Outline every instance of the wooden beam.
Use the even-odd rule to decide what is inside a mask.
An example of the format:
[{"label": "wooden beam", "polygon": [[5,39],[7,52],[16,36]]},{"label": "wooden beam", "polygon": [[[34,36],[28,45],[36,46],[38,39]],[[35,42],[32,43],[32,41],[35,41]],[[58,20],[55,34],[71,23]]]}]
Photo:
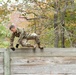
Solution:
[{"label": "wooden beam", "polygon": [[0,52],[4,52],[6,49],[4,48],[0,48]]},{"label": "wooden beam", "polygon": [[11,71],[10,64],[10,49],[6,49],[4,53],[4,75],[11,75]]},{"label": "wooden beam", "polygon": [[14,57],[70,57],[68,56],[72,57],[76,56],[76,48],[46,48],[42,51],[38,49],[37,48],[36,53],[35,51],[34,53],[32,49],[18,49],[14,51],[11,51],[11,56]]}]

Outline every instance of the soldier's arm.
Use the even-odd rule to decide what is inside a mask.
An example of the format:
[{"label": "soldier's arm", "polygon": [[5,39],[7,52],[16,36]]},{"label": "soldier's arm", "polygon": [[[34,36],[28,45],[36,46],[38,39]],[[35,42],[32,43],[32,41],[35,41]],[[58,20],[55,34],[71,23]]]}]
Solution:
[{"label": "soldier's arm", "polygon": [[13,46],[13,44],[15,36],[13,33],[10,39],[10,48],[14,47]]}]

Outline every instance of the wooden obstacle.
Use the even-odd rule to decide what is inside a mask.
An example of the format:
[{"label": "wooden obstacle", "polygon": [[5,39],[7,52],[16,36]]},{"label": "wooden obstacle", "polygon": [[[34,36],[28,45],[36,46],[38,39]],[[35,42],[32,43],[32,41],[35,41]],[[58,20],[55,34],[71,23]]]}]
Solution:
[{"label": "wooden obstacle", "polygon": [[46,48],[42,51],[38,49],[34,53],[32,49],[16,49],[16,51],[13,51],[9,49],[0,49],[0,75],[76,75],[76,48]]}]

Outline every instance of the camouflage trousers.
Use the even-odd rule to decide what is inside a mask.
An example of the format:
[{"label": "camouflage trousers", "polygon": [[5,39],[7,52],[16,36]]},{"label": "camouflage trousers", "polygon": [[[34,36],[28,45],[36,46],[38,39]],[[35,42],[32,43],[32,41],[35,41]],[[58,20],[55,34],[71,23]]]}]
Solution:
[{"label": "camouflage trousers", "polygon": [[24,46],[30,45],[31,44],[27,41],[31,40],[35,40],[36,44],[39,44],[40,42],[39,36],[35,33],[31,33],[33,34],[28,34],[27,36],[23,37],[23,38],[20,43],[23,47]]}]

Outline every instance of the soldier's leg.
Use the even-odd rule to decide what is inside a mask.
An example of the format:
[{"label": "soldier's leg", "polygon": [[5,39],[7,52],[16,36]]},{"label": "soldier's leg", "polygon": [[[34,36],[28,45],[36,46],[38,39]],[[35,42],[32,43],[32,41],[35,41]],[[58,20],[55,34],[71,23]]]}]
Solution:
[{"label": "soldier's leg", "polygon": [[35,40],[35,41],[40,49],[44,49],[43,48],[42,46],[41,48],[39,36],[35,33],[33,33],[26,38],[29,40]]},{"label": "soldier's leg", "polygon": [[36,46],[29,43],[27,39],[25,38],[23,38],[20,44],[23,46],[21,47],[33,47],[33,50],[36,50]]},{"label": "soldier's leg", "polygon": [[27,39],[23,38],[20,44],[24,47],[32,47],[34,46],[30,44]]}]

